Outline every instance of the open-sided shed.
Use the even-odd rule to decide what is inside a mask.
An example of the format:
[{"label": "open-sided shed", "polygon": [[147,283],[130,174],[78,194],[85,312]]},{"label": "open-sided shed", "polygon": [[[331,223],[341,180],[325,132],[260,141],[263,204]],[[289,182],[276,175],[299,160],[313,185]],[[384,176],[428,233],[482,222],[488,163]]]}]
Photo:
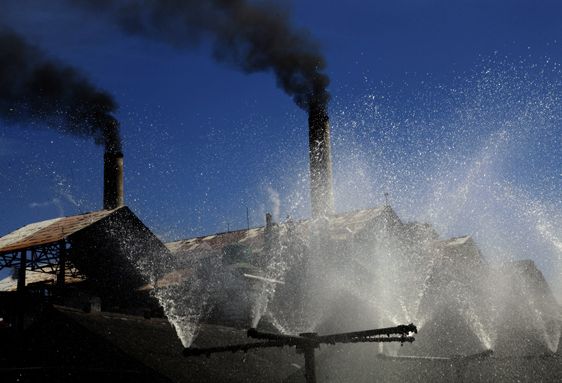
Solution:
[{"label": "open-sided shed", "polygon": [[[51,289],[64,287],[65,283],[85,280],[95,289],[96,295],[105,296],[110,299],[121,300],[137,288],[146,283],[147,276],[157,277],[159,273],[158,267],[166,263],[160,258],[168,256],[169,252],[161,242],[128,207],[124,206],[111,210],[103,210],[74,216],[62,217],[30,224],[0,238],[0,269],[11,268],[17,270],[17,291],[23,294],[29,282],[26,277],[27,272],[33,272],[33,282],[43,281],[43,287]],[[41,278],[41,272],[45,277]]]}]

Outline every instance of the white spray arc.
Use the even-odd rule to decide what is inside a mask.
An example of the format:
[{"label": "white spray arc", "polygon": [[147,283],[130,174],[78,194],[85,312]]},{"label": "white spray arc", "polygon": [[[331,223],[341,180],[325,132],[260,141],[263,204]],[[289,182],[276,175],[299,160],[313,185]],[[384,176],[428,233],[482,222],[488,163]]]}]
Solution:
[{"label": "white spray arc", "polygon": [[[427,302],[427,297],[436,293],[433,281],[440,259],[432,241],[470,234],[487,263],[500,265],[492,269],[501,271],[504,263],[531,257],[558,295],[561,270],[560,254],[562,205],[555,192],[561,185],[553,164],[562,159],[559,123],[562,119],[562,85],[552,78],[559,70],[490,61],[479,71],[460,80],[459,86],[448,89],[438,86],[424,90],[410,109],[404,110],[380,89],[350,104],[337,99],[331,115],[333,138],[336,211],[346,211],[384,205],[384,193],[389,192],[389,203],[404,225],[411,221],[431,224],[435,230],[423,225],[407,226],[426,234],[398,239],[387,227],[371,228],[379,244],[368,248],[332,249],[323,247],[323,238],[331,221],[313,220],[302,230],[290,220],[277,226],[280,238],[260,276],[292,286],[294,270],[301,267],[305,253],[309,256],[306,283],[300,290],[309,292],[289,305],[277,302],[284,285],[266,282],[253,296],[252,314],[247,326],[257,326],[261,320],[268,320],[282,332],[296,332],[350,327],[380,326],[414,322],[422,329],[438,315]],[[483,350],[497,347],[499,318],[488,314],[492,304],[506,314],[505,291],[511,288],[511,280],[500,281],[504,287],[483,304],[474,303],[490,286],[488,275],[482,274],[450,287],[456,292],[451,299],[461,308],[455,314],[476,336]],[[202,284],[202,291],[186,289],[166,295],[165,313],[177,323],[188,347],[195,335],[198,320],[204,321],[215,294],[231,287],[227,284],[218,287]],[[543,343],[551,350],[557,350],[561,327],[551,320],[553,314],[543,307],[534,307],[535,317],[523,318],[540,331]],[[292,193],[280,192],[279,216],[291,215],[297,221],[307,209],[303,204],[308,186],[307,178],[303,177]],[[207,298],[204,306],[184,299],[191,294]],[[539,180],[542,188],[529,191],[530,182]],[[292,169],[293,174],[307,174],[302,165]],[[331,253],[336,258],[328,268],[324,259]],[[390,218],[391,214],[383,207],[380,213]],[[356,233],[352,227],[347,234],[351,239]],[[312,252],[302,251],[304,242]],[[523,292],[532,300],[532,291]],[[359,275],[363,283],[355,283]]]}]

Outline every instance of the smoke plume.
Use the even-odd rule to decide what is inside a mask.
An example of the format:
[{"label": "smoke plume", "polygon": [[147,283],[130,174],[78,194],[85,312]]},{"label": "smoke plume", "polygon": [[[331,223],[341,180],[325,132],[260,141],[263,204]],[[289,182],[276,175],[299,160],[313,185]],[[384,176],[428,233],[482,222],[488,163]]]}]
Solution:
[{"label": "smoke plume", "polygon": [[272,70],[275,74],[279,86],[292,97],[298,106],[309,112],[311,107],[325,108],[330,95],[325,91],[330,79],[323,73],[325,62],[315,42],[309,37],[307,32],[292,27],[287,13],[270,3],[262,1],[258,3],[245,0],[66,0],[76,5],[108,15],[126,32],[165,42],[181,48],[191,47],[203,38],[210,38],[214,43],[214,54],[217,60],[228,63],[247,73]]},{"label": "smoke plume", "polygon": [[0,118],[9,123],[21,123],[47,126],[65,133],[86,137],[92,137],[96,143],[105,145],[106,151],[113,152],[121,152],[121,147],[118,123],[111,114],[116,110],[116,104],[110,95],[97,89],[82,75],[72,68],[61,64],[49,58],[38,48],[28,43],[17,33],[0,27]]}]

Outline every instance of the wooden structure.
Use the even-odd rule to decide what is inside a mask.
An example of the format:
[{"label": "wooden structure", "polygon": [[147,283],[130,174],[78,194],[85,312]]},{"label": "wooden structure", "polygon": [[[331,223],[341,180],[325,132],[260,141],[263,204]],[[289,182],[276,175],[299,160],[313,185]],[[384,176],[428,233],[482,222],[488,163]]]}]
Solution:
[{"label": "wooden structure", "polygon": [[166,262],[152,262],[159,258],[168,256],[169,252],[159,239],[144,225],[128,207],[124,206],[111,210],[104,210],[73,216],[57,218],[30,224],[0,238],[0,270],[10,268],[16,270],[18,300],[19,304],[18,328],[23,328],[23,317],[21,311],[28,297],[26,275],[29,271],[45,273],[42,295],[49,295],[55,289],[59,297],[67,282],[87,281],[89,286],[95,290],[97,296],[104,296],[111,300],[124,300],[137,288],[145,284],[148,276],[159,276],[159,271],[156,267],[145,270],[138,270],[143,264],[158,265]]}]

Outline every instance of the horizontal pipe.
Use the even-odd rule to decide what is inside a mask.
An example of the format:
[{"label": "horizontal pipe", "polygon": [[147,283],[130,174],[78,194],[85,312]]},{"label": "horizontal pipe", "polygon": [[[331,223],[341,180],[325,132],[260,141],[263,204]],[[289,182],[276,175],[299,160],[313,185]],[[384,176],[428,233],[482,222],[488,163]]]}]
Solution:
[{"label": "horizontal pipe", "polygon": [[[329,344],[333,345],[335,343],[323,342],[314,339],[297,338],[295,339],[290,339],[252,343],[204,348],[185,348],[183,351],[183,355],[187,357],[204,355],[208,357],[212,354],[226,352],[236,352],[240,351],[245,352],[252,349],[277,347],[294,346],[298,347],[302,349],[311,347],[316,348],[321,344]],[[353,339],[337,343],[348,343],[379,342],[383,343],[390,342],[407,342],[412,343],[415,339],[412,337],[379,337],[377,338]]]},{"label": "horizontal pipe", "polygon": [[304,337],[282,334],[277,334],[271,333],[261,332],[254,328],[250,328],[247,332],[247,336],[250,338],[264,340],[281,341],[293,344],[300,344],[307,341],[307,338],[302,338]]},{"label": "horizontal pipe", "polygon": [[206,348],[185,348],[183,351],[183,355],[187,357],[192,356],[196,356],[205,355],[209,358],[210,354],[222,352],[236,352],[240,351],[245,352],[251,349],[264,348],[278,347],[282,347],[287,346],[286,342],[277,341],[279,342],[267,341],[269,342],[260,342],[244,344],[223,346]]},{"label": "horizontal pipe", "polygon": [[456,356],[453,356],[452,359],[459,360],[483,360],[492,356],[493,354],[493,350],[489,349],[479,353],[464,356],[460,355]]},{"label": "horizontal pipe", "polygon": [[386,343],[392,342],[409,343],[413,343],[415,340],[415,338],[411,336],[405,336],[393,337],[387,336],[389,337],[376,337],[356,338],[352,338],[336,341],[338,342],[326,341],[321,341],[320,344],[326,344],[333,345],[337,343]]},{"label": "horizontal pipe", "polygon": [[404,337],[411,333],[417,333],[417,328],[413,323],[408,325],[401,325],[393,327],[353,332],[337,334],[322,336],[319,337],[323,343],[335,343],[344,342],[349,339],[359,338],[363,339],[372,337],[381,336],[400,335]]},{"label": "horizontal pipe", "polygon": [[438,360],[449,361],[453,358],[449,357],[433,356],[414,356],[404,355],[392,356],[379,353],[378,355],[377,353],[377,358],[381,359],[396,360],[400,360],[404,359],[411,360]]},{"label": "horizontal pipe", "polygon": [[[336,334],[325,336],[318,336],[314,333],[306,334],[302,334],[299,336],[261,332],[254,328],[250,328],[247,332],[247,336],[250,338],[265,340],[265,342],[261,342],[205,348],[185,348],[183,352],[183,356],[197,356],[204,355],[209,356],[214,353],[225,352],[234,352],[241,351],[245,352],[251,349],[290,346],[294,346],[300,349],[311,348],[316,348],[323,344],[349,343],[392,342],[398,342],[402,343],[415,341],[414,337],[407,335],[411,333],[417,333],[417,328],[412,324],[408,325],[402,325],[390,328],[379,329],[348,333]],[[400,335],[398,336],[389,336],[391,335]]]}]

